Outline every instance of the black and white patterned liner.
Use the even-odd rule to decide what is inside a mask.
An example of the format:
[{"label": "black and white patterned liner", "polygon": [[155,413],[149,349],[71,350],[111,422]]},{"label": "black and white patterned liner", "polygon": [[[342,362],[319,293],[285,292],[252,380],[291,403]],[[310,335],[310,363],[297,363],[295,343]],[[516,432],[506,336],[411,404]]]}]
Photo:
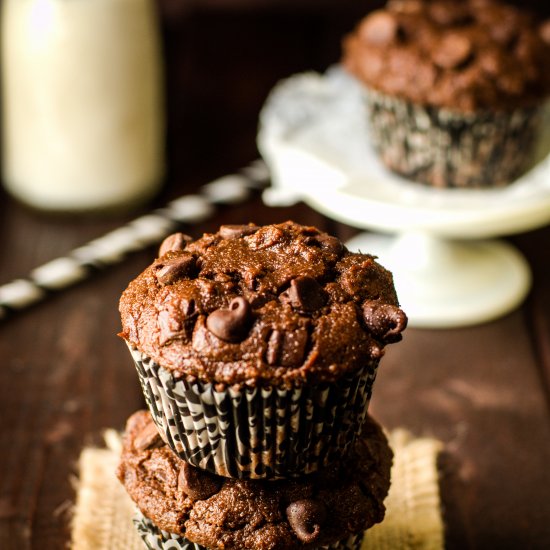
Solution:
[{"label": "black and white patterned liner", "polygon": [[86,279],[96,271],[121,262],[131,253],[159,243],[168,235],[178,230],[182,224],[198,224],[212,217],[216,211],[216,205],[229,205],[243,203],[249,198],[251,190],[265,187],[269,177],[267,168],[263,161],[258,160],[243,168],[240,173],[227,175],[202,186],[199,193],[185,195],[168,203],[164,208],[159,208],[72,251],[64,257],[55,259],[33,270],[28,277],[17,279],[0,286],[0,320],[7,318],[11,313],[24,309],[41,301],[49,295]]},{"label": "black and white patterned liner", "polygon": [[544,106],[516,109],[509,113],[484,111],[471,114],[465,114],[445,109],[418,105],[371,90],[366,90],[365,95],[371,142],[384,164],[393,171],[411,180],[442,188],[477,188],[500,187],[512,182],[530,168],[534,160],[538,140],[541,134],[544,116]]},{"label": "black and white patterned liner", "polygon": [[214,384],[177,379],[168,371],[133,347],[129,346],[149,409],[163,439],[181,458],[197,467],[222,476],[245,479],[279,479],[313,473],[346,453],[360,431],[365,420],[378,365],[377,361],[367,365],[357,372],[346,375],[336,382],[294,389],[265,388],[216,389]]},{"label": "black and white patterned liner", "polygon": [[[189,541],[182,536],[171,533],[160,529],[150,520],[138,512],[133,521],[136,528],[146,547],[150,550],[208,550],[206,547]],[[353,535],[343,541],[319,547],[314,550],[360,550],[361,544],[364,537],[363,533],[357,535]]]}]

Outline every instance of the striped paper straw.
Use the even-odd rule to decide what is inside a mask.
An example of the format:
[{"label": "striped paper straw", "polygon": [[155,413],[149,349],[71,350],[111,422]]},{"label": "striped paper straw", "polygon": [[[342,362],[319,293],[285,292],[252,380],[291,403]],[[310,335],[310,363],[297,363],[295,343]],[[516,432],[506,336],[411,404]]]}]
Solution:
[{"label": "striped paper straw", "polygon": [[214,215],[217,205],[241,204],[247,200],[253,190],[264,188],[269,180],[268,169],[263,161],[257,160],[236,173],[222,177],[202,186],[197,194],[188,194],[172,201],[165,206],[140,217],[84,245],[73,250],[63,257],[57,258],[36,268],[25,278],[16,279],[0,287],[0,320],[7,318],[11,313],[24,309],[42,300],[51,294],[66,288],[89,277],[93,272],[121,262],[130,254],[161,242],[166,236],[176,231],[181,224],[197,224],[205,221]]}]

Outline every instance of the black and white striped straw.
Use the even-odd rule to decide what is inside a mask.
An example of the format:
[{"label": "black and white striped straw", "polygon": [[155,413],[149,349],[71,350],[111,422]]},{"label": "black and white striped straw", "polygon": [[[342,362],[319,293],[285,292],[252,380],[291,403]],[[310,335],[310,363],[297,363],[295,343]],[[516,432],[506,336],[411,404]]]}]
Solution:
[{"label": "black and white striped straw", "polygon": [[6,284],[0,286],[0,320],[6,319],[11,313],[24,309],[44,299],[50,294],[66,288],[89,277],[93,272],[121,262],[129,254],[159,243],[182,224],[192,225],[206,221],[214,215],[217,205],[231,205],[245,202],[253,190],[263,189],[269,181],[269,173],[264,161],[256,160],[236,173],[222,177],[202,186],[197,194],[188,194],[172,201],[162,208],[157,209],[73,250],[65,256],[53,260],[36,268],[25,278],[16,279]]}]

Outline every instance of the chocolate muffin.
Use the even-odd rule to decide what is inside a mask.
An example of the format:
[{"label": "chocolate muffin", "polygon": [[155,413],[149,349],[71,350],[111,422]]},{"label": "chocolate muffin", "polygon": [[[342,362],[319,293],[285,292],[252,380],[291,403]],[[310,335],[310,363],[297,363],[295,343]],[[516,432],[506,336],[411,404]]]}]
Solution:
[{"label": "chocolate muffin", "polygon": [[128,419],[121,460],[116,474],[143,515],[137,522],[139,531],[149,548],[173,548],[261,550],[286,550],[302,548],[358,548],[364,531],[384,518],[385,509],[383,502],[389,489],[392,454],[382,430],[369,416],[365,421],[363,437],[357,440],[347,458],[313,474],[297,480],[267,481],[226,479],[197,469],[180,459],[163,443],[148,412],[140,410]]},{"label": "chocolate muffin", "polygon": [[170,237],[162,244],[158,258],[126,288],[121,298],[122,336],[129,345],[151,413],[164,439],[181,458],[198,467],[220,475],[237,478],[280,478],[311,473],[346,453],[364,423],[377,368],[386,344],[399,340],[408,320],[398,304],[391,274],[368,254],[350,253],[338,239],[316,229],[289,222],[261,227],[254,225],[222,226],[216,234],[207,234],[195,241],[179,233]]},{"label": "chocolate muffin", "polygon": [[495,0],[467,0],[460,2],[445,0],[392,0],[382,9],[370,13],[343,42],[343,65],[364,87],[372,144],[387,167],[409,179],[438,187],[458,187],[467,188],[502,186],[514,181],[531,166],[542,128],[544,109],[550,94],[550,72],[547,67],[550,50],[549,21],[541,23],[529,12]]}]

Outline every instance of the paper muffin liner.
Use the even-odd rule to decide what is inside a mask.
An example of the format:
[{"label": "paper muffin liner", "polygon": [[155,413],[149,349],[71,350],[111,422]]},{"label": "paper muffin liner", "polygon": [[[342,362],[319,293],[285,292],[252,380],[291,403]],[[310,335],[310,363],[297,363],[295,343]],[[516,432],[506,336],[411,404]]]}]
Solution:
[{"label": "paper muffin liner", "polygon": [[474,113],[462,113],[446,109],[415,104],[366,88],[365,94],[371,142],[383,163],[391,170],[411,180],[441,188],[483,188],[500,187],[511,183],[528,170],[533,163],[544,119],[544,106],[515,109],[508,113],[502,112],[479,111]]},{"label": "paper muffin liner", "polygon": [[372,361],[356,372],[345,375],[335,382],[290,389],[270,387],[252,388],[218,387],[214,384],[175,378],[172,374],[135,348],[129,346],[149,409],[162,437],[177,455],[194,466],[222,476],[244,479],[279,479],[310,474],[346,454],[364,424],[379,360]]},{"label": "paper muffin liner", "polygon": [[[138,512],[133,521],[136,528],[146,547],[150,550],[208,550],[208,548],[188,540],[181,535],[174,534],[160,529],[150,520]],[[364,533],[356,535],[352,535],[346,539],[332,544],[319,547],[314,550],[359,550],[364,537]]]}]

